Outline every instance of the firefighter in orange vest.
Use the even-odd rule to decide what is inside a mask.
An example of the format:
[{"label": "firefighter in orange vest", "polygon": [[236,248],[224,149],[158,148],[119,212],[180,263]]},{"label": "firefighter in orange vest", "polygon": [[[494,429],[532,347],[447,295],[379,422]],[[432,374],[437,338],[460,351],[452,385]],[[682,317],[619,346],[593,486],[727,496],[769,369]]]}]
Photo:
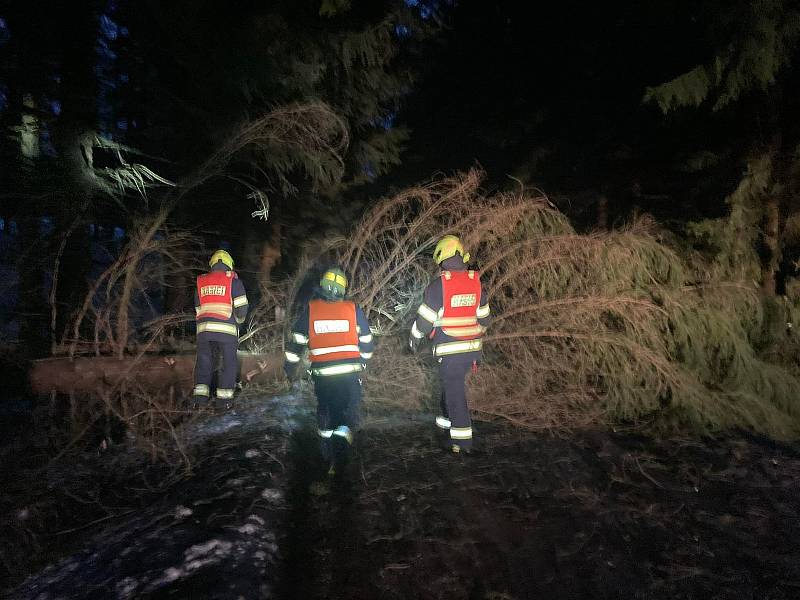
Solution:
[{"label": "firefighter in orange vest", "polygon": [[247,318],[248,302],[244,285],[233,270],[234,261],[227,251],[221,249],[214,252],[209,262],[210,271],[198,277],[195,292],[195,306],[197,325],[197,355],[195,371],[194,408],[206,408],[211,398],[211,387],[215,353],[221,354],[223,362],[222,369],[218,374],[215,396],[216,402],[229,409],[232,405],[238,369],[237,353],[238,345],[238,326]]},{"label": "firefighter in orange vest", "polygon": [[291,337],[286,346],[284,367],[287,377],[295,380],[304,350],[308,348],[311,362],[310,371],[314,384],[317,401],[318,430],[323,458],[329,466],[329,474],[334,474],[347,460],[359,419],[361,395],[361,375],[373,353],[374,343],[369,324],[364,312],[355,303],[344,298],[347,287],[347,278],[340,268],[332,267],[323,274],[317,292],[299,316],[292,329]]},{"label": "firefighter in orange vest", "polygon": [[454,453],[469,452],[472,447],[473,434],[465,390],[465,379],[471,369],[476,369],[481,357],[481,339],[487,327],[490,308],[477,271],[466,269],[469,257],[457,236],[447,235],[439,241],[434,250],[433,259],[441,269],[441,275],[428,284],[410,334],[409,343],[412,352],[416,352],[423,339],[430,338],[433,346],[433,355],[438,360],[442,394],[440,403],[441,413],[436,418],[436,424],[446,436],[446,447]]}]

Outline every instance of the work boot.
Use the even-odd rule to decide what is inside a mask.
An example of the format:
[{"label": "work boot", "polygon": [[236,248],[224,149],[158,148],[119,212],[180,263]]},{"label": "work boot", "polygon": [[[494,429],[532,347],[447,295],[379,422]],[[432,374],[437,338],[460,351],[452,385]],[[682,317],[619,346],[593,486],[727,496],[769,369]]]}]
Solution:
[{"label": "work boot", "polygon": [[204,413],[208,412],[208,408],[209,404],[207,401],[194,401],[191,407],[192,411],[199,413]]},{"label": "work boot", "polygon": [[350,445],[346,440],[336,437],[332,439],[332,452],[331,471],[341,473],[345,470],[350,458]]},{"label": "work boot", "polygon": [[480,454],[480,451],[476,451],[472,446],[462,446],[458,444],[452,443],[449,448],[449,452],[454,455],[465,456],[471,456],[475,455]]}]

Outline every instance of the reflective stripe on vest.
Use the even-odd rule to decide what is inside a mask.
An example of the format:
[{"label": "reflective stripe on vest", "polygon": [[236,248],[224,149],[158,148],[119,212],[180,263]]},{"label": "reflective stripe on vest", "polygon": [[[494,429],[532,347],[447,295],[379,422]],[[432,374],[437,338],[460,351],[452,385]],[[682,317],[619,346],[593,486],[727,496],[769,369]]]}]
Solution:
[{"label": "reflective stripe on vest", "polygon": [[353,351],[358,352],[360,348],[356,345],[347,345],[343,346],[329,347],[325,348],[311,349],[310,352],[311,356],[321,356],[323,355],[341,352],[351,352]]},{"label": "reflective stripe on vest", "polygon": [[443,307],[434,325],[440,328],[444,334],[455,339],[467,340],[476,338],[483,334],[483,328],[478,324],[477,313],[479,306],[481,291],[479,276],[475,271],[443,271],[441,280],[442,284]]},{"label": "reflective stripe on vest", "polygon": [[479,338],[474,340],[451,342],[437,344],[433,349],[434,356],[444,356],[462,353],[478,351],[482,349],[482,342]]},{"label": "reflective stripe on vest", "polygon": [[214,271],[201,275],[197,279],[197,291],[200,304],[196,312],[197,317],[211,318],[223,320],[229,320],[233,312],[232,283],[236,276],[233,271]]},{"label": "reflective stripe on vest", "polygon": [[354,373],[362,371],[364,367],[359,363],[347,363],[345,364],[341,364],[326,366],[312,367],[311,374],[315,376],[331,376]]},{"label": "reflective stripe on vest", "polygon": [[311,362],[317,364],[321,363],[353,359],[360,360],[358,333],[356,319],[356,308],[354,303],[350,301],[329,302],[322,300],[312,300],[309,304],[309,333],[308,340]]},{"label": "reflective stripe on vest", "polygon": [[198,322],[197,329],[198,333],[204,332],[229,334],[238,337],[238,329],[237,325],[229,323],[224,323],[212,321]]}]

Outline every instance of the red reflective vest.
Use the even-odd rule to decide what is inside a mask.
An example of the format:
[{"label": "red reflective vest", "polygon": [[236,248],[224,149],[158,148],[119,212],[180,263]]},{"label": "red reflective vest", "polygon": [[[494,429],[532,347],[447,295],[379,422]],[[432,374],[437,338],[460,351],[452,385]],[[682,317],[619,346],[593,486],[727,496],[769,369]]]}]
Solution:
[{"label": "red reflective vest", "polygon": [[197,291],[200,304],[197,314],[197,318],[211,318],[223,320],[229,320],[233,311],[232,292],[233,280],[237,277],[233,271],[213,271],[197,277]]},{"label": "red reflective vest", "polygon": [[354,359],[360,360],[355,304],[350,301],[329,302],[317,299],[309,302],[309,339],[308,343],[311,362],[315,363]]},{"label": "red reflective vest", "polygon": [[442,276],[443,312],[435,323],[446,336],[461,340],[469,340],[478,338],[482,335],[483,329],[478,322],[477,316],[481,295],[481,287],[479,275],[476,271],[443,271]]}]

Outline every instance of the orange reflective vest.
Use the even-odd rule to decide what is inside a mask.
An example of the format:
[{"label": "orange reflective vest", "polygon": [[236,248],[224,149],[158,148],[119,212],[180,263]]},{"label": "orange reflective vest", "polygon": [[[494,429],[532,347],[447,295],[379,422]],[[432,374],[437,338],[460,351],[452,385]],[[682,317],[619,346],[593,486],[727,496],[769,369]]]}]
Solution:
[{"label": "orange reflective vest", "polygon": [[481,295],[481,286],[478,272],[470,270],[471,271],[443,271],[442,277],[443,311],[435,324],[446,335],[455,339],[464,340],[476,339],[482,335],[483,329],[478,322],[477,316]]},{"label": "orange reflective vest", "polygon": [[311,362],[317,363],[353,359],[360,360],[360,356],[355,304],[350,301],[329,302],[317,299],[309,302],[309,339],[308,344]]},{"label": "orange reflective vest", "polygon": [[225,320],[229,320],[233,311],[232,293],[233,281],[237,275],[232,271],[213,271],[197,277],[197,289],[200,305],[197,311],[197,318],[211,318]]}]

